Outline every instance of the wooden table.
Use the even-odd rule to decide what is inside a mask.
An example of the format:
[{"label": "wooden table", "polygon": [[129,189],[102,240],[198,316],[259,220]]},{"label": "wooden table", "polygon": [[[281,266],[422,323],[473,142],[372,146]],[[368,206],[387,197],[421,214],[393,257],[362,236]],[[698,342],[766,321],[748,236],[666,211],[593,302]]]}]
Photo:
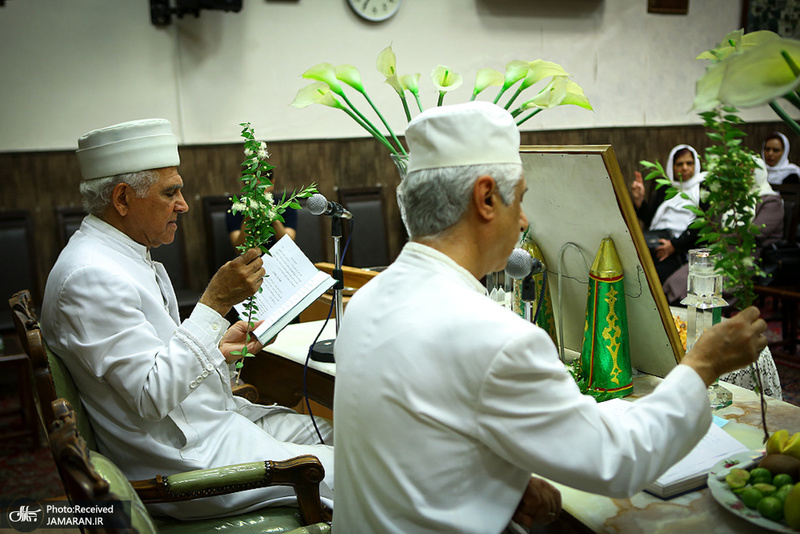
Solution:
[{"label": "wooden table", "polygon": [[[293,408],[302,402],[304,389],[303,384],[304,367],[309,347],[319,332],[324,320],[291,324],[282,330],[273,343],[264,348],[257,356],[246,361],[241,376],[244,381],[255,386],[261,395],[259,403],[276,403]],[[335,364],[310,361],[305,376],[305,380],[308,397],[320,405],[332,411],[335,373]],[[335,337],[335,321],[331,319],[318,339],[325,340]]]},{"label": "wooden table", "polygon": [[[558,522],[538,531],[558,533],[586,532],[631,534],[638,533],[662,533],[697,534],[768,532],[726,511],[717,503],[707,488],[674,498],[666,501],[642,492],[629,499],[614,499],[573,489],[562,484],[555,484],[561,491],[565,514]],[[322,320],[288,326],[264,351],[267,357],[262,360],[265,364],[275,365],[270,374],[286,374],[279,382],[286,384],[298,383],[286,386],[295,395],[302,395],[302,370],[308,346],[319,330]],[[751,391],[731,384],[722,383],[734,394],[734,402],[731,406],[713,413],[730,421],[722,428],[749,448],[758,449],[763,447],[758,395]],[[307,376],[308,395],[324,406],[332,407],[335,376],[335,364],[310,361]],[[794,432],[800,431],[800,407],[770,398],[768,402],[768,426],[773,431],[784,428]],[[648,375],[636,375],[634,379],[634,393],[628,400],[649,394],[662,379]],[[333,337],[334,327],[330,321],[320,339]]]}]

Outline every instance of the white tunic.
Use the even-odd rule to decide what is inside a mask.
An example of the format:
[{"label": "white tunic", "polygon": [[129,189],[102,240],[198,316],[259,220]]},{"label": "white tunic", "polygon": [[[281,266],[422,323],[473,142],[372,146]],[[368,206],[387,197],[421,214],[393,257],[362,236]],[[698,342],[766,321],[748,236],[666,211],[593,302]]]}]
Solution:
[{"label": "white tunic", "polygon": [[[306,418],[284,407],[255,405],[231,394],[229,367],[217,346],[229,323],[213,310],[199,303],[188,318],[180,325],[176,298],[164,266],[151,260],[148,249],[98,218],[89,215],[59,257],[47,280],[41,322],[44,338],[69,369],[92,421],[100,452],[112,459],[130,479],[144,479],[178,472],[265,460],[281,460],[302,454],[316,454],[327,468],[326,480],[332,489],[332,447],[312,444],[317,440]],[[214,498],[153,507],[155,511],[183,518],[226,515],[270,504],[294,503],[292,488],[267,488]],[[321,489],[328,498],[333,495],[327,487]]]},{"label": "white tunic", "polygon": [[335,345],[337,372],[335,395],[335,465],[337,477],[337,503],[333,524],[335,533],[380,532],[499,532],[508,524],[532,472],[582,490],[617,497],[631,496],[686,454],[703,437],[711,422],[707,391],[702,379],[690,368],[679,364],[650,396],[637,401],[624,417],[612,413],[583,394],[558,358],[557,350],[544,331],[490,300],[477,280],[445,255],[417,243],[408,243],[395,263],[357,292],[348,304]]}]

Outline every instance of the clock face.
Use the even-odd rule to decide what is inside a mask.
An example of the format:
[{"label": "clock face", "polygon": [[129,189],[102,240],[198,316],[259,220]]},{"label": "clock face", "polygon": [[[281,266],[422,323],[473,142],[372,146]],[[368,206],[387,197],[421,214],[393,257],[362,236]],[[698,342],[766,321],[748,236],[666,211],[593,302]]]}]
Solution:
[{"label": "clock face", "polygon": [[348,0],[350,7],[361,17],[367,20],[376,22],[386,20],[395,14],[399,9],[402,0]]}]

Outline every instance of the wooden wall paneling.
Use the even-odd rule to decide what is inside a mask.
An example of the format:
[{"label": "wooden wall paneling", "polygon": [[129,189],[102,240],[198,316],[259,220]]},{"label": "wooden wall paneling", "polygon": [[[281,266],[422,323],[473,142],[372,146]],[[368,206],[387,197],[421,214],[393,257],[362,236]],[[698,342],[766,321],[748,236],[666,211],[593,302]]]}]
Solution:
[{"label": "wooden wall paneling", "polygon": [[[356,187],[382,184],[387,208],[388,242],[391,259],[396,258],[406,239],[395,198],[399,175],[385,148],[372,139],[336,139],[269,142],[272,164],[276,165],[275,180],[278,188],[298,188],[315,182],[320,192],[330,199],[336,199],[336,187]],[[37,276],[40,281],[39,295],[59,251],[55,208],[61,206],[80,206],[79,183],[81,174],[73,150],[44,152],[0,153],[0,182],[4,191],[0,198],[0,210],[22,209],[31,211],[34,221],[34,237],[37,248]],[[180,171],[185,183],[184,193],[191,209],[179,220],[185,232],[191,287],[202,291],[212,274],[207,269],[201,200],[202,196],[233,194],[239,191],[240,164],[244,156],[240,144],[180,147],[181,161]],[[671,148],[680,143],[692,144],[700,153],[710,144],[701,125],[522,132],[522,144],[611,144],[616,152],[625,180],[629,184],[642,159],[664,161]],[[785,132],[793,143],[789,161],[800,162],[800,142],[780,122],[747,123],[741,128],[749,134],[744,144],[760,154],[762,138],[774,130]],[[332,243],[328,226],[324,245],[328,261],[333,261]]]}]

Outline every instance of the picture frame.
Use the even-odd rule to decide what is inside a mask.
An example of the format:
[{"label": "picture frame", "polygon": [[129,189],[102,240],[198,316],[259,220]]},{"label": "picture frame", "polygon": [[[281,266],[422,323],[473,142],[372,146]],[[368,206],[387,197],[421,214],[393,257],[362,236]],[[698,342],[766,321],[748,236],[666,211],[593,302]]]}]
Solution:
[{"label": "picture frame", "polygon": [[[567,361],[579,357],[582,345],[588,295],[589,271],[603,239],[611,236],[623,268],[629,341],[632,366],[642,372],[663,377],[685,356],[683,346],[643,234],[613,148],[609,145],[578,145],[574,146],[522,146],[520,150],[528,190],[522,202],[522,208],[528,219],[530,235],[539,247],[544,257],[556,325],[563,324],[563,331],[559,333],[559,345],[563,345],[564,357]],[[559,270],[561,274],[561,292],[559,296]]]},{"label": "picture frame", "polygon": [[785,0],[781,2],[775,2],[775,0],[743,0],[742,9],[741,25],[746,33],[763,30],[775,32],[782,37],[800,39],[800,0]]}]

